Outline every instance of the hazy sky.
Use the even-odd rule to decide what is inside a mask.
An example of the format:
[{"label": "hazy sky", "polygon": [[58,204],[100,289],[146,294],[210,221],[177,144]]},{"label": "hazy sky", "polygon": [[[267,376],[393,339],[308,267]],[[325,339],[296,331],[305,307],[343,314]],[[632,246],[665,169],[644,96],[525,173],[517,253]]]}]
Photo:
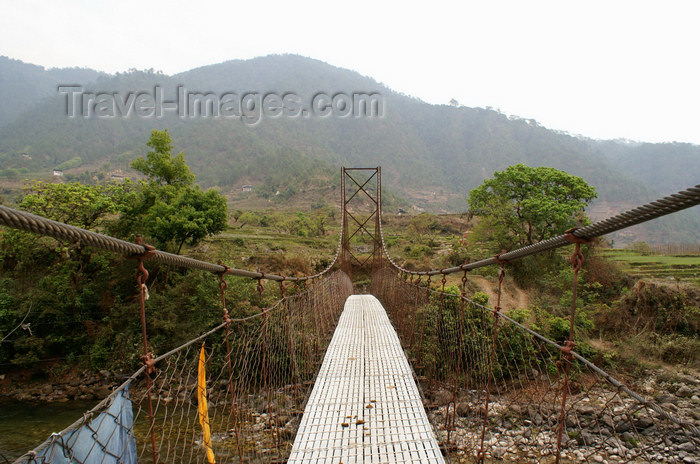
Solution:
[{"label": "hazy sky", "polygon": [[368,75],[396,90],[431,103],[447,103],[453,97],[464,105],[500,108],[504,113],[533,118],[548,127],[597,138],[626,138],[648,141],[683,141],[700,143],[700,4],[693,1],[541,1],[415,2],[249,1],[245,2],[181,1],[0,0],[0,54],[47,67],[83,66],[109,72],[151,68],[170,74],[227,60],[279,53],[298,53]]}]

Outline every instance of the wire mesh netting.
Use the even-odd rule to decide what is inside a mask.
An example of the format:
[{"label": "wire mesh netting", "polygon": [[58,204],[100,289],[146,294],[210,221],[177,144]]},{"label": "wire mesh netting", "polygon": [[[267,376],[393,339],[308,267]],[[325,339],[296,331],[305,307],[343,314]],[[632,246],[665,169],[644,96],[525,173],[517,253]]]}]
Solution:
[{"label": "wire mesh netting", "polygon": [[[146,345],[144,294],[148,275],[141,263],[145,259],[223,274],[279,281],[307,282],[299,292],[278,301],[276,305],[245,319],[229,320],[225,311],[225,322],[192,341],[154,359],[146,355],[144,367],[78,421],[14,462],[20,463],[245,462],[286,462],[308,394],[346,298],[353,292],[350,280],[344,272],[329,273],[344,246],[340,246],[328,268],[313,276],[287,277],[234,269],[166,253],[0,206],[0,224],[139,258],[144,349]],[[460,292],[442,292],[403,279],[388,267],[372,275],[372,293],[381,299],[394,324],[419,381],[427,395],[426,406],[444,450],[453,462],[698,462],[700,433],[694,424],[693,409],[656,404],[587,361],[573,347],[573,331],[564,347],[543,337],[506,315],[467,298]],[[431,276],[496,264],[588,239],[697,205],[700,199],[698,186],[543,242],[455,268],[408,273]],[[381,229],[381,184],[377,183],[374,235],[355,219],[363,230],[374,237],[373,265],[379,264],[378,234],[388,262],[401,271],[386,252]],[[345,220],[339,244],[350,244]]]},{"label": "wire mesh netting", "polygon": [[397,331],[424,393],[429,415],[445,453],[455,462],[486,462],[497,461],[526,462],[660,462],[694,462],[700,454],[700,434],[694,424],[692,409],[671,411],[654,403],[616,380],[573,351],[569,359],[567,349],[531,331],[508,316],[471,300],[458,292],[430,290],[426,285],[405,280],[396,270],[386,268],[373,275],[372,291],[383,303]]},{"label": "wire mesh netting", "polygon": [[[194,340],[156,358],[151,369],[145,366],[82,418],[61,433],[52,435],[46,442],[18,459],[16,463],[169,463],[187,463],[212,462],[207,456],[207,448],[211,449],[217,462],[236,462],[255,463],[284,462],[289,454],[304,405],[346,299],[352,293],[352,284],[345,274],[337,270],[315,280],[297,293],[283,298],[273,306],[251,317],[225,322]],[[211,432],[209,437],[203,432],[200,402],[202,390],[206,392],[206,421]],[[200,386],[198,396],[198,378],[203,369],[206,373],[206,387]],[[205,362],[200,366],[199,360],[203,345]]]}]

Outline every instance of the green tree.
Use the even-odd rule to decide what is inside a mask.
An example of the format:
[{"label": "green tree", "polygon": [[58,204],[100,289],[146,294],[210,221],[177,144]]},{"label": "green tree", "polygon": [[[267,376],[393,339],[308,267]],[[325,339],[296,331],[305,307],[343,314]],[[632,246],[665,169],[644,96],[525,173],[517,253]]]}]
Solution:
[{"label": "green tree", "polygon": [[200,187],[192,184],[195,177],[190,171],[182,152],[175,157],[171,156],[172,142],[167,129],[163,131],[153,130],[147,145],[152,149],[145,158],[139,158],[132,163],[132,167],[147,175],[147,181],[140,184],[139,198],[123,209],[122,225],[117,230],[128,231],[143,229],[159,248],[166,248],[173,243],[179,255],[184,243],[194,246],[205,237],[225,230],[227,223],[227,214],[226,199],[215,190],[202,191]]},{"label": "green tree", "polygon": [[167,129],[160,131],[154,129],[146,145],[152,149],[147,153],[146,158],[140,157],[135,160],[131,163],[131,167],[147,176],[149,182],[159,185],[188,186],[194,182],[195,177],[191,172],[185,161],[184,152],[181,152],[174,157],[172,155],[173,146],[171,137]]},{"label": "green tree", "polygon": [[516,246],[526,246],[549,238],[561,233],[585,220],[584,209],[596,196],[595,189],[579,177],[548,167],[529,167],[518,163],[501,172],[494,172],[494,178],[485,180],[483,184],[470,192],[468,201],[471,213],[480,216],[482,220],[477,228],[477,236],[484,238],[501,248],[511,249]]},{"label": "green tree", "polygon": [[118,212],[120,200],[129,186],[116,184],[94,186],[86,185],[77,182],[61,183],[48,183],[37,181],[26,185],[25,194],[20,204],[21,209],[58,221],[77,226],[86,229],[93,229],[105,216]]},{"label": "green tree", "polygon": [[[36,181],[26,185],[24,189],[25,195],[19,205],[20,209],[57,221],[76,226],[84,229],[93,230],[107,224],[107,219],[112,217],[120,210],[120,206],[126,198],[126,193],[130,188],[131,184],[112,184],[97,186],[84,185],[79,183],[48,183]],[[32,233],[11,229],[2,232],[0,243],[0,260],[4,260],[11,267],[10,262],[25,265],[30,267],[40,262],[50,263],[55,261],[67,248],[66,244],[44,236],[38,236]]]},{"label": "green tree", "polygon": [[[0,348],[0,363],[10,363],[25,367],[36,367],[35,362],[48,357],[63,357],[84,356],[92,358],[91,343],[102,332],[99,323],[108,317],[112,300],[110,295],[115,273],[113,267],[118,261],[111,253],[60,241],[48,237],[13,229],[0,231],[0,266],[4,275],[0,282],[0,337],[8,333],[29,315],[27,321],[33,331],[17,330]],[[91,230],[101,229],[114,219],[132,186],[130,183],[93,186],[76,183],[54,183],[34,182],[25,185],[25,195],[19,205],[20,209],[58,221]],[[31,285],[17,285],[17,282],[31,282]]]},{"label": "green tree", "polygon": [[242,229],[246,224],[255,225],[259,225],[261,219],[259,215],[254,212],[247,211],[238,216],[239,228]]},{"label": "green tree", "polygon": [[144,222],[150,236],[157,240],[159,246],[165,246],[170,242],[176,242],[178,255],[185,243],[195,245],[205,237],[225,230],[227,224],[226,201],[216,190],[210,189],[205,192],[198,186],[190,186],[178,189],[172,199],[159,199],[148,211],[145,217]]}]

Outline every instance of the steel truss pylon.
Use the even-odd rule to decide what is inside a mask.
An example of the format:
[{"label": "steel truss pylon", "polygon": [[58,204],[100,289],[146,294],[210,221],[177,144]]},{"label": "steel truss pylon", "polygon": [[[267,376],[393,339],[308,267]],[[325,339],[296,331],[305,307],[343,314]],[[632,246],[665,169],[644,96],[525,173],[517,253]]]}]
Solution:
[{"label": "steel truss pylon", "polygon": [[[367,269],[369,263],[372,271],[380,268],[382,263],[382,249],[380,233],[381,207],[381,167],[371,168],[348,168],[342,167],[341,173],[342,209],[343,207],[342,227],[341,268],[351,277],[353,265],[357,265],[363,269]],[[358,234],[367,233],[373,241],[372,255],[366,258],[359,257],[352,251],[351,240]],[[349,205],[354,200],[358,202],[358,193],[360,198],[366,198],[370,201],[371,209],[366,217],[350,210]],[[358,172],[368,174],[367,180],[361,182],[356,179]],[[369,183],[376,184],[376,189],[368,188]],[[348,196],[348,185],[352,193]],[[371,221],[374,225],[373,231],[370,225]]]}]

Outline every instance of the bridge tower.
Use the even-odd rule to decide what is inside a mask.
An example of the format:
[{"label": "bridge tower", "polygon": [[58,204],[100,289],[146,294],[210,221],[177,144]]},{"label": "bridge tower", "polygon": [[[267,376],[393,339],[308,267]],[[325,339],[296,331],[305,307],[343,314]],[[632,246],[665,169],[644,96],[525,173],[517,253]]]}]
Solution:
[{"label": "bridge tower", "polygon": [[[352,277],[352,269],[358,267],[363,271],[368,273],[382,265],[382,249],[380,231],[381,209],[381,167],[371,168],[350,168],[342,167],[341,175],[342,205],[343,210],[342,229],[341,267],[348,275]],[[370,241],[371,255],[364,256],[368,250],[363,250],[367,245],[359,245],[355,246],[351,244],[354,237],[356,242],[366,243]]]}]

